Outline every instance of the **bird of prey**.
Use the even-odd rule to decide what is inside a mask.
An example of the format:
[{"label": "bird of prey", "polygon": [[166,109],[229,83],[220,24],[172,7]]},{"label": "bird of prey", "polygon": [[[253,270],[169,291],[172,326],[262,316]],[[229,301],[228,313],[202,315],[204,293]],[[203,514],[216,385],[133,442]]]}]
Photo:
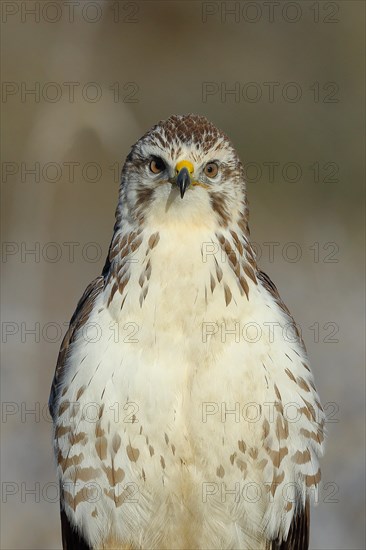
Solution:
[{"label": "bird of prey", "polygon": [[309,504],[320,482],[319,458],[323,453],[324,416],[299,330],[269,277],[258,268],[248,229],[248,211],[243,166],[227,136],[201,115],[175,115],[157,124],[133,145],[123,167],[113,236],[103,272],[88,286],[78,304],[60,350],[50,397],[50,408],[54,425],[54,446],[60,490],[63,549],[181,549],[302,549],[309,548]]}]

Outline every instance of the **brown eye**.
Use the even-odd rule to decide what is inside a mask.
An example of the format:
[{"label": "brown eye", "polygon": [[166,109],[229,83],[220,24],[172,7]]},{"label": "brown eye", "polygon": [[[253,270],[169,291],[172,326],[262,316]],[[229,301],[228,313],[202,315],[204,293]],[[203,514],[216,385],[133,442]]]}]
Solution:
[{"label": "brown eye", "polygon": [[158,157],[154,157],[151,161],[149,166],[152,173],[157,174],[161,173],[165,168],[165,164],[162,159]]},{"label": "brown eye", "polygon": [[218,173],[219,168],[217,163],[215,162],[210,162],[205,166],[204,171],[205,175],[210,178],[214,178]]}]

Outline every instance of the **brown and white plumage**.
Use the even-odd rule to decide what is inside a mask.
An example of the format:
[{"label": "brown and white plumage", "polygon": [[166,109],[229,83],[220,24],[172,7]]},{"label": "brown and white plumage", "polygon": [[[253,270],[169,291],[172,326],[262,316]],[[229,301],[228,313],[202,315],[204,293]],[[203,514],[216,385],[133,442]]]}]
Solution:
[{"label": "brown and white plumage", "polygon": [[[123,169],[114,233],[103,273],[88,286],[77,307],[60,350],[49,406],[54,420],[54,441],[61,491],[63,548],[199,549],[306,549],[309,543],[309,499],[321,480],[318,458],[322,453],[324,416],[309,368],[305,348],[291,316],[270,279],[259,270],[249,238],[248,213],[242,164],[228,138],[202,116],[173,116],[152,128],[133,146]],[[248,337],[250,327],[260,330],[260,338]],[[242,411],[257,411],[255,419]]]}]

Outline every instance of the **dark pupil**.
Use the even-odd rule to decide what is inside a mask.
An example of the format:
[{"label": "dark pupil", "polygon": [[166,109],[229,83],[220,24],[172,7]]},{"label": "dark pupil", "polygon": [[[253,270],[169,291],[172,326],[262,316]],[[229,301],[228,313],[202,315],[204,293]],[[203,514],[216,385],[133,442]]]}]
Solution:
[{"label": "dark pupil", "polygon": [[211,165],[209,165],[208,168],[207,167],[209,173],[212,173],[213,171],[213,166]]},{"label": "dark pupil", "polygon": [[162,171],[163,170],[165,166],[163,161],[159,158],[155,158],[154,161],[156,170]]}]

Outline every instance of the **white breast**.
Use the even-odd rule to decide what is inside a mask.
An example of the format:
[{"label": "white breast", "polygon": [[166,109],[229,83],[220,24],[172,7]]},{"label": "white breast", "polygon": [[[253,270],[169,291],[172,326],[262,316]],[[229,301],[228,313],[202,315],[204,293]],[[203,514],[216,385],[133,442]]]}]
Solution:
[{"label": "white breast", "polygon": [[[62,403],[79,401],[78,407],[68,407],[57,421],[65,433],[58,438],[61,455],[70,459],[58,472],[72,498],[68,497],[66,511],[73,524],[82,525],[83,533],[94,548],[110,536],[110,525],[114,526],[113,538],[145,548],[256,548],[263,544],[263,531],[269,536],[287,532],[294,510],[291,499],[284,500],[284,487],[296,483],[302,498],[318,470],[319,445],[313,436],[323,419],[310,373],[304,366],[306,358],[299,344],[286,341],[287,332],[281,329],[290,322],[265,289],[249,280],[249,300],[241,294],[234,274],[212,237],[212,232],[192,231],[191,242],[181,238],[179,228],[172,228],[170,233],[161,233],[158,245],[146,256],[147,233],[131,264],[126,300],[121,311],[121,297],[118,292],[107,309],[108,289],[98,300],[83,332],[72,346]],[[151,278],[141,286],[139,280],[149,258],[151,262]],[[219,283],[216,274],[217,261],[224,275]],[[231,299],[228,305],[223,283],[230,289]],[[147,293],[140,304],[140,296],[147,285]],[[296,423],[288,420],[298,410]],[[215,289],[211,289],[211,275],[215,278]],[[314,409],[314,419],[308,410]]]}]

